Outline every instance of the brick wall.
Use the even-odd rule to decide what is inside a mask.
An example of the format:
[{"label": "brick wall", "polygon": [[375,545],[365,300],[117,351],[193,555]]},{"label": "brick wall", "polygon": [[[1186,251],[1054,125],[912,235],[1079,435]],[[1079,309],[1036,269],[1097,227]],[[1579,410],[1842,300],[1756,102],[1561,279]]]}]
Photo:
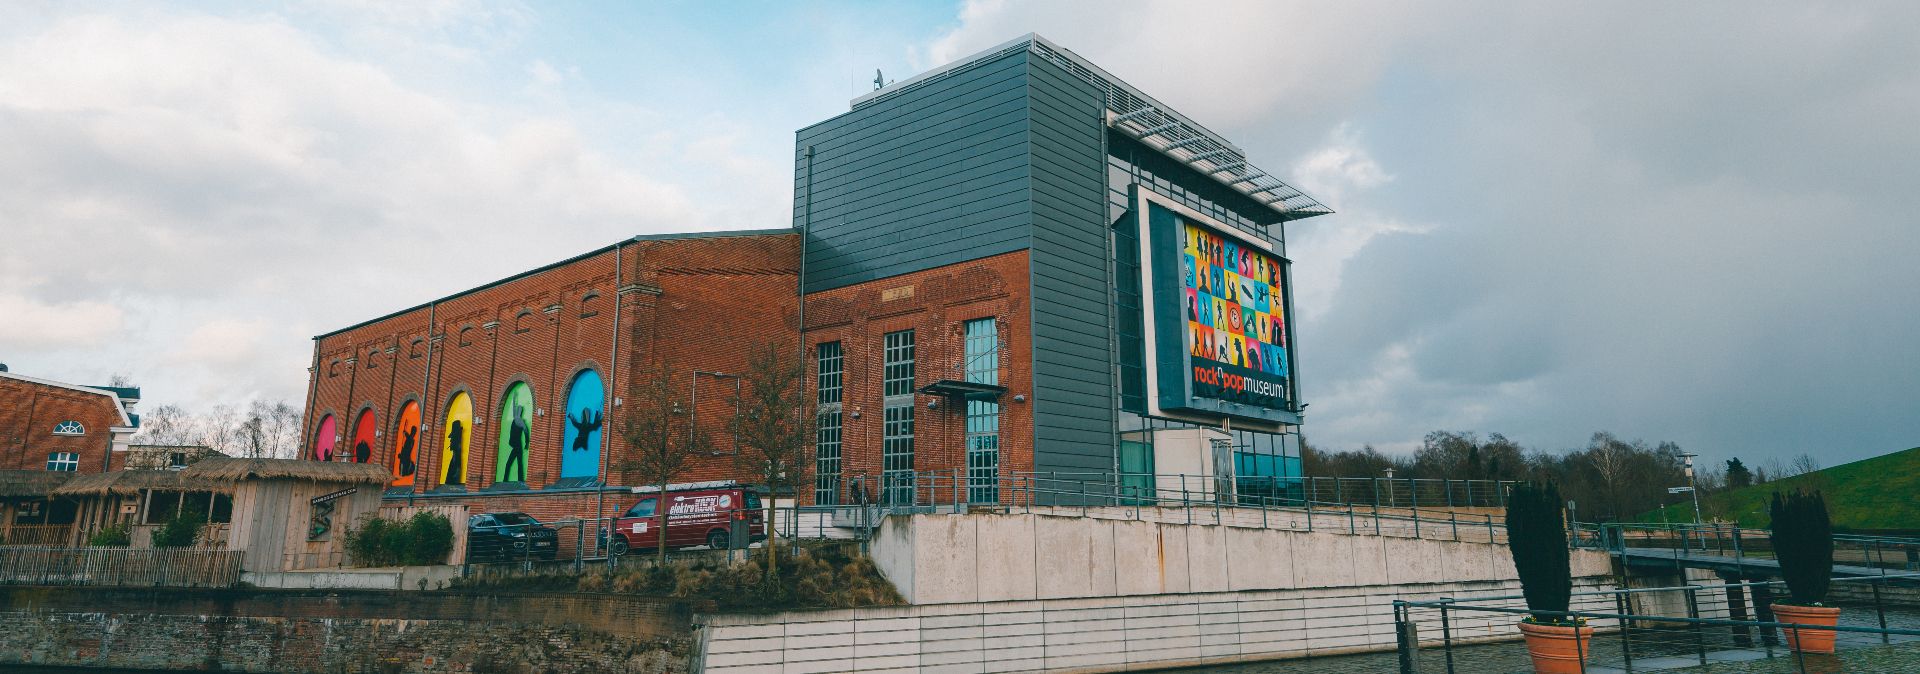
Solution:
[{"label": "brick wall", "polygon": [[[1033,420],[1030,402],[1015,402],[1015,396],[1031,396],[1032,387],[1029,273],[1027,252],[1020,251],[807,295],[807,338],[811,351],[819,344],[840,341],[844,360],[843,390],[842,475],[879,475],[882,469],[882,390],[884,334],[909,328],[915,331],[916,389],[940,379],[962,379],[965,321],[995,317],[1000,337],[1000,383],[1009,389],[1001,399],[1000,438],[1001,476],[1033,469]],[[964,406],[943,400],[934,408],[926,407],[936,396],[915,395],[915,470],[947,471],[966,466]]]},{"label": "brick wall", "polygon": [[4,588],[0,598],[0,666],[22,664],[153,669],[225,669],[288,672],[685,672],[689,642],[691,613],[681,605],[656,600],[606,596],[486,596],[455,593],[225,590],[216,591]]},{"label": "brick wall", "polygon": [[[101,472],[106,470],[113,438],[109,429],[121,424],[118,403],[113,397],[8,377],[0,377],[0,469],[27,470],[45,470],[50,452],[71,452],[79,455],[78,472]],[[82,435],[54,435],[54,426],[68,420],[78,421],[85,429]]]},{"label": "brick wall", "polygon": [[[321,418],[334,415],[339,442],[336,454],[349,454],[361,411],[371,410],[378,433],[370,461],[391,465],[396,420],[406,402],[420,400],[422,426],[415,494],[440,487],[440,437],[448,403],[460,391],[469,394],[475,410],[465,488],[474,493],[493,485],[501,426],[500,396],[517,381],[531,387],[536,407],[526,471],[526,486],[539,490],[559,480],[567,389],[575,374],[589,367],[601,373],[608,397],[602,435],[607,466],[618,466],[628,450],[619,433],[619,412],[629,384],[655,363],[670,362],[683,397],[692,398],[694,371],[739,373],[753,347],[766,343],[797,348],[795,292],[798,236],[784,233],[720,234],[640,239],[317,338],[303,454],[310,459]],[[554,495],[491,496],[473,493],[451,498],[474,505],[474,512],[519,509],[543,519],[593,514],[592,502],[565,491]],[[724,428],[732,382],[724,377],[699,376],[701,432],[730,439]],[[731,453],[700,458],[682,479],[701,480],[739,477]],[[615,354],[615,301],[619,304],[619,348]],[[627,476],[610,469],[610,482],[621,483]]]}]

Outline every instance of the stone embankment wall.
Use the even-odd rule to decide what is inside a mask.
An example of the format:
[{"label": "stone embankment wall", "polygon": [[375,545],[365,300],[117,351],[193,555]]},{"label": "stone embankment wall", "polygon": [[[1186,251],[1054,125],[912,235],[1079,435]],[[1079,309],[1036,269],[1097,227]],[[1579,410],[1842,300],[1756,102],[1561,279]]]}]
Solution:
[{"label": "stone embankment wall", "polygon": [[0,666],[25,664],[146,669],[218,669],[254,672],[686,672],[690,642],[690,612],[682,605],[660,600],[580,595],[515,596],[410,592],[296,592],[284,591],[3,587],[0,598]]},{"label": "stone embankment wall", "polygon": [[[1256,513],[1222,511],[1216,524],[1166,521],[1188,513],[1145,513],[1142,520],[1034,515],[922,515],[888,518],[871,544],[876,563],[915,606],[759,615],[716,615],[697,618],[697,661],[703,672],[733,674],[854,671],[985,672],[1021,671],[1105,672],[1290,658],[1386,649],[1395,645],[1393,601],[1519,594],[1519,585],[1500,531],[1487,527],[1359,527],[1341,513],[1291,521]],[[1455,615],[1451,626],[1457,639],[1509,638],[1518,634],[1508,614]],[[1611,588],[1611,563],[1605,552],[1575,551],[1572,561],[1577,591]],[[1612,611],[1610,595],[1581,597],[1578,608]],[[1438,629],[1437,614],[1417,616],[1423,632]]]},{"label": "stone embankment wall", "polygon": [[[909,672],[1117,672],[1331,655],[1389,649],[1395,645],[1393,600],[1433,600],[1445,597],[1518,595],[1515,580],[1448,583],[965,603],[757,615],[703,615],[698,632],[699,671],[711,674],[761,674],[864,671]],[[1459,612],[1450,618],[1456,640],[1517,638],[1516,615]],[[1591,595],[1575,601],[1576,610],[1611,611],[1614,603],[1608,595]],[[1417,616],[1422,636],[1440,633],[1438,612],[1426,611]],[[1611,587],[1604,578],[1576,580],[1575,592]],[[1505,605],[1516,609],[1525,605],[1517,599]]]},{"label": "stone embankment wall", "polygon": [[[1344,517],[1327,516],[1314,530],[1276,528],[1293,522],[1260,524],[1243,513],[1221,525],[1035,515],[919,515],[887,518],[871,545],[876,564],[912,604],[1072,598],[1516,580],[1517,576],[1503,538],[1483,527],[1428,526],[1417,534],[1411,529],[1388,530],[1348,529]],[[1612,564],[1603,551],[1575,550],[1572,559],[1574,576],[1607,576]]]}]

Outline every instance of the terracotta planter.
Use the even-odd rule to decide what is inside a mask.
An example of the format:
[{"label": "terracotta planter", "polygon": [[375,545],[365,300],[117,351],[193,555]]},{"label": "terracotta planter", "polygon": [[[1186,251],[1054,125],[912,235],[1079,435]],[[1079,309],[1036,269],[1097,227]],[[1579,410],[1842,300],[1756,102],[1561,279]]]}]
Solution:
[{"label": "terracotta planter", "polygon": [[[1771,607],[1777,622],[1798,625],[1832,627],[1836,625],[1841,611],[1838,607],[1816,607],[1798,606],[1775,603]],[[1789,646],[1794,651],[1805,653],[1834,653],[1837,632],[1833,630],[1781,628]]]},{"label": "terracotta planter", "polygon": [[1536,674],[1581,674],[1583,667],[1581,660],[1592,656],[1591,638],[1594,630],[1590,627],[1574,627],[1537,624],[1523,621],[1519,626],[1523,634]]}]

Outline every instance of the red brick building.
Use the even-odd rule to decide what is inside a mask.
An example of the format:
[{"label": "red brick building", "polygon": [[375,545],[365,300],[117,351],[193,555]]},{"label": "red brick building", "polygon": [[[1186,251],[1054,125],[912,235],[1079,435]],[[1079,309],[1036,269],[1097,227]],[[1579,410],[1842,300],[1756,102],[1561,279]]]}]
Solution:
[{"label": "red brick building", "polygon": [[[619,465],[629,452],[617,429],[625,393],[635,379],[664,361],[683,382],[696,425],[711,438],[726,437],[733,375],[743,370],[751,349],[769,343],[796,347],[798,236],[788,230],[641,236],[315,338],[303,456],[310,459],[357,461],[386,465],[397,475],[389,497],[465,501],[487,509],[519,509],[543,516],[592,513],[599,484],[627,484]],[[732,448],[720,440],[713,456],[701,456],[684,477],[690,481],[733,477]],[[696,386],[702,399],[692,407]]]},{"label": "red brick building", "polygon": [[139,420],[132,412],[140,397],[138,388],[81,386],[0,370],[0,470],[42,470],[97,473],[120,467]]},{"label": "red brick building", "polygon": [[633,483],[618,467],[631,452],[618,435],[623,394],[651,364],[666,362],[682,375],[679,398],[703,435],[720,443],[678,480],[741,478],[727,430],[733,388],[752,348],[771,343],[806,354],[820,424],[812,456],[813,487],[794,495],[801,503],[844,504],[870,499],[1003,504],[1014,485],[1035,500],[1072,503],[1205,480],[1244,496],[1271,496],[1296,487],[1304,403],[1299,399],[1286,223],[1331,212],[1313,198],[1251,166],[1240,148],[1061,47],[1031,35],[856,98],[847,112],[796,131],[792,220],[788,229],[640,237],[315,338],[305,451],[310,458],[381,463],[394,469],[393,498],[466,500],[488,509],[522,509],[543,518],[596,510],[597,486]]}]

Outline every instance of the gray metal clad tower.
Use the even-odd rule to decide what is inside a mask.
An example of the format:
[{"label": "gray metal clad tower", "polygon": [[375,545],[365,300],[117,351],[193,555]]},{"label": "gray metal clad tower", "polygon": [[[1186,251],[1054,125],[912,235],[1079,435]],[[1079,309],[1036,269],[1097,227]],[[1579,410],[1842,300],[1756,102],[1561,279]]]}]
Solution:
[{"label": "gray metal clad tower", "polygon": [[[1057,45],[1031,34],[854,99],[850,111],[796,132],[794,227],[805,232],[802,285],[808,295],[1023,250],[1030,261],[1031,352],[1006,354],[1032,363],[1033,469],[1039,472],[1108,473],[1120,466],[1123,436],[1170,428],[1223,427],[1234,443],[1282,456],[1299,420],[1291,361],[1286,366],[1285,405],[1266,414],[1237,419],[1162,410],[1147,383],[1159,360],[1145,345],[1154,328],[1141,315],[1155,293],[1142,285],[1141,245],[1134,223],[1142,194],[1221,230],[1250,250],[1256,245],[1285,260],[1284,222],[1329,213],[1327,207],[1253,166],[1234,144]],[[1286,295],[1271,299],[1277,317]]]}]

